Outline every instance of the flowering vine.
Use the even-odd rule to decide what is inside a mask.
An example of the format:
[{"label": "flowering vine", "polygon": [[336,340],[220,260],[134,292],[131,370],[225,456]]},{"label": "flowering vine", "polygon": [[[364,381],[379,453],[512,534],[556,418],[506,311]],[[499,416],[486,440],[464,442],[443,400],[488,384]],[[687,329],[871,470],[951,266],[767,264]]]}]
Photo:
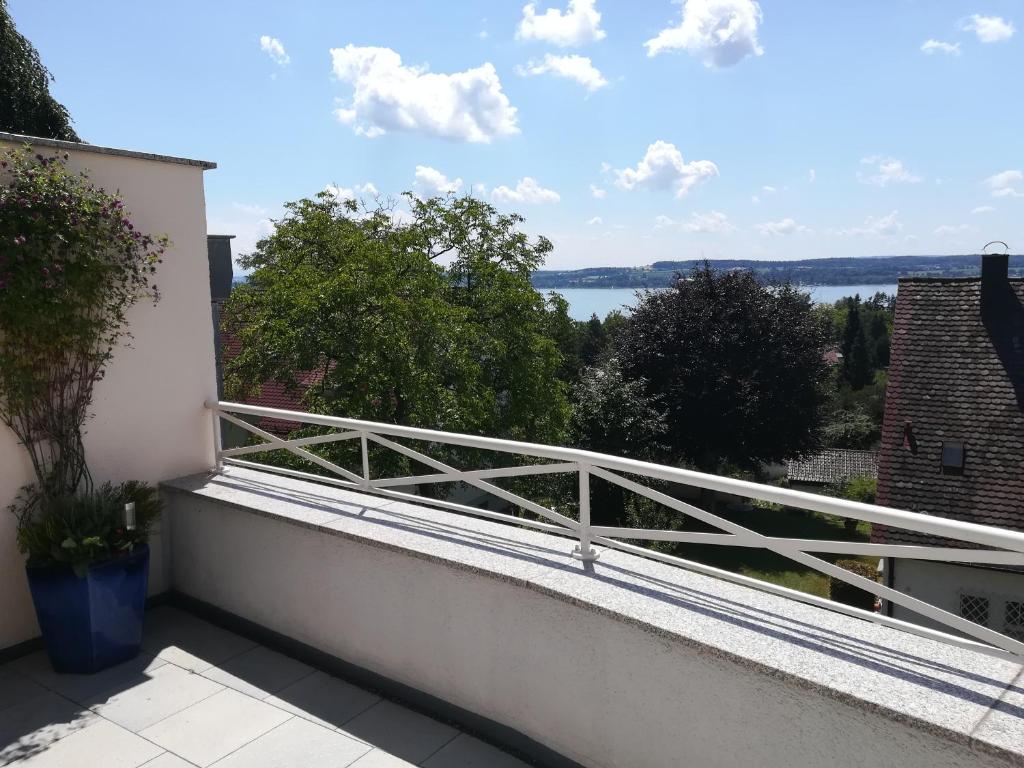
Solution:
[{"label": "flowering vine", "polygon": [[92,488],[81,436],[96,382],[101,379],[116,347],[130,338],[125,312],[141,298],[159,299],[153,277],[170,243],[166,237],[144,234],[133,223],[122,198],[92,184],[85,173],[69,170],[67,154],[39,154],[27,146],[6,151],[0,158],[0,419],[11,428],[30,453],[38,483],[29,490],[27,506]]}]

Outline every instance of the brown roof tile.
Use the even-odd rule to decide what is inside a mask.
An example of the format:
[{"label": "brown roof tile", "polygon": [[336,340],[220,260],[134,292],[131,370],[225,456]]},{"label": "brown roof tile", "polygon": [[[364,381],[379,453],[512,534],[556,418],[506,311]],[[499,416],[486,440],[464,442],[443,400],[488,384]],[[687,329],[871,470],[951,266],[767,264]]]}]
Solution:
[{"label": "brown roof tile", "polygon": [[[882,505],[972,522],[1024,531],[1024,280],[1011,279],[990,298],[986,292],[986,309],[983,313],[981,279],[901,278],[896,303],[884,423],[879,460],[877,502]],[[965,463],[961,474],[942,472],[941,455],[943,441],[964,441]],[[934,543],[937,538],[874,525],[872,540],[893,543]]]}]

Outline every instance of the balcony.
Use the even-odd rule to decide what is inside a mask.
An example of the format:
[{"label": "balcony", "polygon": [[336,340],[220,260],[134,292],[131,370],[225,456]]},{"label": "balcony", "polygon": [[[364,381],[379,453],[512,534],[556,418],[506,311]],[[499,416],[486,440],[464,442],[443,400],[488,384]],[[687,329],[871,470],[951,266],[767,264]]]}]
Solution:
[{"label": "balcony", "polygon": [[215,765],[222,768],[289,764],[306,768],[398,768],[416,765],[436,767],[478,765],[512,768],[526,764],[447,724],[319,670],[174,607],[163,606],[149,612],[144,653],[135,660],[92,676],[55,674],[42,650],[0,668],[0,765],[60,767],[85,766],[172,768]]}]

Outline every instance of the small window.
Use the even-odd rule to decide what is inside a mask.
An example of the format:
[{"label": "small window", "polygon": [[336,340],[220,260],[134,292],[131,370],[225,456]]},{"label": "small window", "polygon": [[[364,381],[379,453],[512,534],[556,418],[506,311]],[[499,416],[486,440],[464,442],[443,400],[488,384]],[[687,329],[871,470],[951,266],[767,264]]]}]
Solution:
[{"label": "small window", "polygon": [[1008,601],[1005,606],[1004,629],[1005,634],[1018,640],[1024,641],[1024,602]]},{"label": "small window", "polygon": [[942,471],[945,473],[957,474],[962,473],[965,461],[965,447],[962,441],[942,442],[941,461]]},{"label": "small window", "polygon": [[962,594],[960,598],[960,613],[963,618],[967,620],[984,626],[988,626],[989,612],[989,602],[988,598],[978,596]]}]

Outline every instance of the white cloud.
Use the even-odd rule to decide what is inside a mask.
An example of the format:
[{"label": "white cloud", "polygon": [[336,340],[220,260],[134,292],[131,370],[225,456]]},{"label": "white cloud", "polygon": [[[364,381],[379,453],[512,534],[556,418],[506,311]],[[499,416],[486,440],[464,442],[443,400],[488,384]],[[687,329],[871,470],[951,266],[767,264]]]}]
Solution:
[{"label": "white cloud", "polygon": [[544,41],[561,47],[576,47],[603,39],[607,34],[600,29],[601,13],[595,9],[595,0],[569,0],[568,7],[565,12],[555,8],[549,8],[542,15],[537,15],[535,3],[529,3],[523,9],[523,16],[517,29],[516,35],[519,39]]},{"label": "white cloud", "polygon": [[808,227],[799,224],[793,219],[788,217],[779,221],[773,222],[767,222],[756,225],[757,229],[762,235],[779,236],[786,236],[799,233],[805,233],[811,231]]},{"label": "white cloud", "polygon": [[441,172],[431,167],[420,165],[416,165],[414,176],[415,180],[414,185],[417,189],[430,196],[454,194],[458,192],[464,184],[461,178],[449,179]]},{"label": "white cloud", "polygon": [[903,226],[898,217],[898,211],[894,210],[890,214],[879,217],[867,217],[863,226],[855,227],[839,231],[843,235],[866,236],[892,236],[902,231]]},{"label": "white cloud", "polygon": [[473,184],[472,188],[472,192],[474,196],[478,198],[484,198],[487,194],[487,185],[478,182]]},{"label": "white cloud", "polygon": [[1016,185],[1024,181],[1024,172],[1017,170],[1008,170],[993,175],[986,179],[984,183],[990,188],[992,196],[997,198],[1006,197],[1024,197],[1024,192],[1016,190]]},{"label": "white cloud", "polygon": [[733,231],[735,228],[728,219],[727,215],[721,212],[713,210],[705,213],[694,212],[689,219],[681,223],[681,227],[684,231],[696,233],[725,233]]},{"label": "white cloud", "polygon": [[1012,23],[997,16],[985,16],[973,13],[967,21],[963,23],[962,28],[967,31],[973,31],[981,43],[991,43],[1006,40],[1013,36],[1015,29]]},{"label": "white cloud", "polygon": [[976,215],[995,211],[996,210],[993,206],[985,205],[973,208],[970,212],[972,215]]},{"label": "white cloud", "polygon": [[808,172],[808,183],[814,184],[816,180],[816,170],[812,168]]},{"label": "white cloud", "polygon": [[722,234],[734,231],[736,227],[730,222],[727,215],[721,212],[713,210],[705,213],[697,212],[692,213],[689,219],[678,221],[666,215],[655,216],[654,231],[670,228],[690,233],[711,234]]},{"label": "white cloud", "polygon": [[492,198],[495,202],[506,203],[539,204],[556,203],[560,200],[559,194],[553,190],[541,187],[537,181],[531,177],[524,177],[517,182],[514,189],[504,185],[493,188]]},{"label": "white cloud", "polygon": [[751,202],[754,204],[760,204],[761,200],[759,196],[755,195],[751,196]]},{"label": "white cloud", "polygon": [[934,234],[938,236],[950,236],[962,234],[973,229],[970,225],[964,224],[958,225],[941,225],[934,230]]},{"label": "white cloud", "polygon": [[590,192],[593,197],[597,199],[605,199],[607,192],[607,190],[591,183],[589,186]]},{"label": "white cloud", "polygon": [[425,67],[403,65],[400,55],[389,48],[348,46],[331,50],[333,72],[338,79],[353,86],[354,91],[350,106],[340,107],[333,112],[340,122],[352,125],[356,133],[372,138],[388,131],[406,131],[471,142],[488,143],[494,138],[519,133],[516,111],[502,90],[500,80],[492,64],[487,63],[475,68],[450,74],[429,73]]},{"label": "white cloud", "polygon": [[707,67],[728,67],[736,64],[748,56],[759,56],[764,53],[757,39],[758,27],[763,17],[759,4],[754,0],[684,0],[680,25],[663,29],[657,36],[644,44],[650,57],[672,50],[684,50],[700,58]]},{"label": "white cloud", "polygon": [[921,45],[920,50],[925,53],[931,55],[937,53],[942,53],[948,55],[960,56],[961,50],[960,43],[951,43],[934,39],[930,39]]},{"label": "white cloud", "polygon": [[275,228],[272,219],[273,213],[264,206],[236,202],[232,202],[229,206],[222,208],[211,206],[206,229],[212,234],[235,235],[231,245],[232,253],[235,260],[239,255],[253,253],[258,241],[272,234]]},{"label": "white cloud", "polygon": [[330,184],[325,187],[325,191],[332,195],[340,201],[358,199],[363,196],[367,196],[375,198],[379,195],[378,189],[370,181],[363,184],[357,184],[352,187],[341,187],[336,185]]},{"label": "white cloud", "polygon": [[761,189],[761,193],[768,195],[773,195],[777,193],[777,189],[775,187],[768,185],[764,185]]},{"label": "white cloud", "polygon": [[873,156],[861,159],[861,165],[873,167],[875,172],[870,174],[858,171],[857,177],[862,183],[875,185],[881,187],[899,183],[920,183],[921,178],[911,173],[904,165],[902,161],[889,157]]},{"label": "white cloud", "polygon": [[287,66],[290,62],[290,58],[287,54],[282,44],[277,38],[266,35],[260,36],[260,47],[274,62],[280,66]]},{"label": "white cloud", "polygon": [[590,58],[578,55],[571,55],[557,56],[547,53],[541,62],[531,61],[524,66],[518,66],[515,71],[522,76],[526,76],[548,74],[573,80],[593,92],[605,86],[608,82],[597,68],[593,66]]},{"label": "white cloud", "polygon": [[603,223],[603,219],[599,216],[595,216],[587,221],[586,224],[589,226],[601,225]]},{"label": "white cloud", "polygon": [[711,161],[703,160],[684,162],[682,154],[673,144],[659,140],[649,146],[643,158],[635,168],[627,168],[614,171],[616,178],[616,185],[629,191],[635,188],[673,189],[677,197],[684,197],[692,187],[705,180],[719,175],[718,167]]}]

